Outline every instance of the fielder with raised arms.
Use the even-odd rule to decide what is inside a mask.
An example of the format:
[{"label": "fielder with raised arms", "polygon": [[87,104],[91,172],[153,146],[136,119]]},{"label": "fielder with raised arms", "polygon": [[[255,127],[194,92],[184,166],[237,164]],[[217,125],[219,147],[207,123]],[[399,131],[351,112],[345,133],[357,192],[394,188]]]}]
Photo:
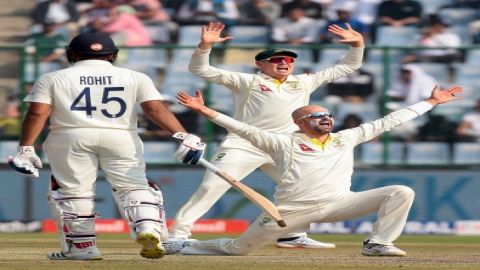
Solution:
[{"label": "fielder with raised arms", "polygon": [[[245,139],[272,157],[275,162],[277,173],[281,176],[274,193],[275,203],[287,226],[282,228],[267,215],[261,214],[238,239],[223,238],[204,241],[165,241],[166,254],[179,253],[189,255],[244,255],[275,241],[278,237],[313,223],[335,222],[353,219],[375,212],[378,217],[372,228],[371,233],[363,243],[362,254],[368,256],[406,256],[406,252],[394,246],[393,241],[401,235],[414,199],[414,191],[406,186],[394,185],[356,192],[350,190],[354,164],[354,150],[356,146],[419,116],[427,112],[437,105],[458,99],[456,95],[463,91],[461,87],[453,87],[443,90],[435,87],[428,99],[391,113],[382,118],[363,124],[358,127],[332,133],[335,115],[323,107],[311,105],[303,106],[295,110],[291,116],[301,131],[291,134],[280,134],[263,130],[220,113],[204,106],[203,99],[198,90],[196,97],[189,96],[186,92],[180,92],[177,96],[181,104],[207,117],[215,123]],[[176,158],[184,160],[185,152],[180,151]]]},{"label": "fielder with raised arms", "polygon": [[[112,186],[115,200],[123,216],[128,219],[132,238],[142,246],[141,256],[152,259],[162,257],[165,253],[161,242],[168,238],[163,207],[163,196],[158,187],[148,184],[145,171],[146,167],[143,157],[143,145],[137,133],[137,122],[136,103],[140,104],[145,114],[155,123],[172,133],[186,131],[162,102],[163,98],[150,79],[145,74],[113,66],[118,50],[112,40],[102,33],[77,35],[70,43],[67,49],[67,58],[74,66],[43,75],[36,81],[32,90],[24,100],[30,104],[23,123],[19,151],[9,162],[13,168],[23,173],[38,176],[38,169],[43,166],[35,151],[33,144],[50,116],[50,130],[44,146],[52,171],[49,193],[49,203],[58,228],[62,250],[46,255],[53,260],[95,260],[103,259],[96,245],[94,201],[94,190],[98,167],[105,171],[105,176]],[[192,134],[186,141],[195,143],[200,139]]]},{"label": "fielder with raised arms", "polygon": [[[330,82],[353,72],[361,66],[364,48],[364,42],[361,34],[353,30],[347,24],[347,30],[332,24],[328,30],[340,38],[341,42],[351,45],[349,51],[339,64],[316,73],[309,74],[293,75],[297,54],[291,51],[283,50],[266,50],[256,55],[255,60],[260,72],[256,74],[247,74],[222,70],[209,65],[209,54],[214,43],[223,42],[233,37],[221,37],[221,33],[224,28],[223,24],[216,22],[203,26],[200,42],[191,59],[189,66],[189,71],[211,82],[224,85],[232,92],[234,104],[234,118],[268,131],[286,134],[292,133],[297,129],[290,116],[294,110],[309,103],[310,95],[323,84]],[[216,166],[236,179],[240,181],[259,167],[278,183],[279,177],[274,169],[274,163],[270,156],[243,138],[230,132],[222,143],[212,162]],[[171,237],[182,239],[190,237],[194,222],[207,212],[211,207],[231,186],[213,173],[207,171],[200,186],[185,205],[177,213]],[[324,243],[308,238],[305,231],[309,229],[308,225],[295,233],[285,236],[277,242],[277,247],[331,248],[336,246],[330,243]]]}]

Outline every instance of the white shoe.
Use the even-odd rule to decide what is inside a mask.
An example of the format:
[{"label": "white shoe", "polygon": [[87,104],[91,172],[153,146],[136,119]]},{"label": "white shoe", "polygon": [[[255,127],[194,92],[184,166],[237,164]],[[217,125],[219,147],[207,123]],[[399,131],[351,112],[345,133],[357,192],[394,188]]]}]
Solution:
[{"label": "white shoe", "polygon": [[290,240],[284,240],[280,239],[276,242],[275,246],[279,248],[313,248],[311,249],[320,248],[335,248],[336,246],[335,244],[331,243],[326,243],[317,241],[310,238],[306,236],[301,236],[301,237],[294,239]]},{"label": "white shoe", "polygon": [[141,256],[150,259],[157,259],[163,257],[165,254],[165,250],[162,245],[160,238],[157,233],[151,232],[139,232],[141,233],[137,233],[136,242],[142,245],[142,249],[140,253]]},{"label": "white shoe", "polygon": [[66,253],[60,252],[54,252],[47,254],[47,257],[52,260],[101,260],[103,259],[97,247],[96,246],[92,246],[85,248],[80,249],[73,246],[70,248],[70,252]]},{"label": "white shoe", "polygon": [[166,255],[170,255],[180,253],[181,250],[186,247],[190,245],[191,242],[197,241],[199,240],[191,239],[187,239],[171,238],[166,241],[163,244],[164,250],[165,248],[165,253]]},{"label": "white shoe", "polygon": [[363,243],[362,255],[369,256],[406,256],[406,252],[392,245],[387,245],[372,243],[370,243],[367,241]]}]

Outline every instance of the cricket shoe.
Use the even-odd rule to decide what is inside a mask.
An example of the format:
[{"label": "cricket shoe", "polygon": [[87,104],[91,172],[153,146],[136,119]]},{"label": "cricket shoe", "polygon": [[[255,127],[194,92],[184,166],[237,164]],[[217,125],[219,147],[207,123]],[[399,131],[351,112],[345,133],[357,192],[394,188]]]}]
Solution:
[{"label": "cricket shoe", "polygon": [[281,248],[308,248],[312,249],[327,248],[335,248],[336,246],[335,244],[331,243],[326,243],[314,240],[306,236],[296,237],[290,238],[282,238],[278,239],[275,245],[276,247]]},{"label": "cricket shoe", "polygon": [[157,259],[163,257],[165,254],[165,250],[162,245],[160,238],[157,233],[151,232],[139,232],[141,233],[137,233],[136,242],[142,245],[142,249],[140,253],[141,256],[145,258],[152,259]]},{"label": "cricket shoe", "polygon": [[400,257],[406,256],[406,252],[392,245],[385,245],[381,244],[371,243],[370,244],[368,240],[363,243],[362,255],[369,256],[402,256]]},{"label": "cricket shoe", "polygon": [[186,247],[190,245],[191,242],[197,241],[199,240],[191,239],[182,239],[178,238],[174,239],[172,238],[170,239],[169,239],[163,243],[163,247],[165,248],[165,253],[166,255],[170,255],[180,253],[181,250]]},{"label": "cricket shoe", "polygon": [[76,248],[73,245],[68,253],[60,252],[54,252],[47,254],[47,257],[52,260],[101,260],[103,259],[97,247],[95,246],[91,246],[84,248]]}]

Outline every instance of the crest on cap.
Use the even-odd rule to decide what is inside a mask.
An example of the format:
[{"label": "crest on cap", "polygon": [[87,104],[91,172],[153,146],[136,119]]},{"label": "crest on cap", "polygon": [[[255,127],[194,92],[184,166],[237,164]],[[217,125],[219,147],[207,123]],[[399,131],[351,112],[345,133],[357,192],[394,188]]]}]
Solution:
[{"label": "crest on cap", "polygon": [[99,43],[94,43],[90,45],[90,49],[93,51],[101,51],[103,49],[103,45]]}]

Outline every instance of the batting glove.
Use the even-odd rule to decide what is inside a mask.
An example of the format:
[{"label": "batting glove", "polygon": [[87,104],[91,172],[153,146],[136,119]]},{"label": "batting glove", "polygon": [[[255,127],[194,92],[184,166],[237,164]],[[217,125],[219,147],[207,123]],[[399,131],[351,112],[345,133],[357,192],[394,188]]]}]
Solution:
[{"label": "batting glove", "polygon": [[42,163],[40,159],[37,155],[33,146],[18,146],[18,153],[14,156],[8,156],[8,163],[10,167],[19,172],[37,177],[40,175],[38,169],[43,167]]},{"label": "batting glove", "polygon": [[202,143],[200,138],[198,136],[181,132],[173,134],[173,137],[182,140],[182,142],[177,150],[174,155],[175,158],[185,164],[189,164],[193,165],[197,164],[201,157],[203,156],[206,144]]}]

